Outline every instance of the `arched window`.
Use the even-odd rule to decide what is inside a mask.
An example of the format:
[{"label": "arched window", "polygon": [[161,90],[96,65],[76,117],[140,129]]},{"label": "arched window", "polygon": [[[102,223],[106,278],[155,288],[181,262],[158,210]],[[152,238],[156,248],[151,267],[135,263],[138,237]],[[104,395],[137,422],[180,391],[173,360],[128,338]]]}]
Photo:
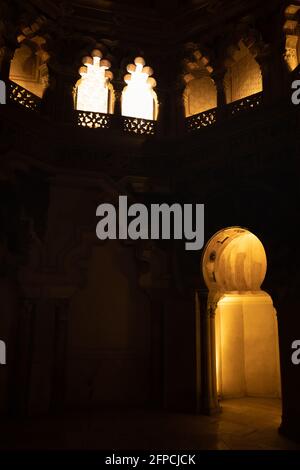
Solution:
[{"label": "arched window", "polygon": [[221,399],[237,397],[255,396],[279,398],[281,394],[281,388],[277,316],[270,295],[261,289],[261,285],[265,277],[267,268],[267,260],[264,248],[260,240],[252,233],[240,227],[229,227],[216,233],[209,241],[204,250],[202,265],[204,279],[209,291],[208,301],[209,307],[214,313],[212,317],[215,324],[210,330],[212,335],[211,344],[215,345],[215,350],[211,349],[211,362],[212,372],[214,376],[212,382],[217,388],[217,393]]},{"label": "arched window", "polygon": [[286,48],[285,59],[291,72],[300,64],[300,36],[299,29],[300,25],[299,18],[300,5],[289,5],[285,11],[286,20],[284,25],[284,29],[286,37]]},{"label": "arched window", "polygon": [[197,50],[193,52],[192,60],[185,60],[185,71],[187,72],[184,76],[184,80],[186,84],[183,95],[184,107],[186,117],[201,113],[214,108],[217,106],[217,93],[215,85],[210,75],[212,71],[212,67],[209,64],[209,60],[205,57]]},{"label": "arched window", "polygon": [[104,113],[113,113],[114,99],[113,86],[109,83],[113,76],[109,69],[111,65],[109,61],[102,58],[102,54],[100,50],[96,49],[92,51],[91,56],[84,57],[82,61],[83,65],[79,70],[81,78],[77,83],[75,89],[75,107],[77,110]]},{"label": "arched window", "polygon": [[127,67],[128,74],[125,75],[124,79],[127,85],[124,88],[122,94],[122,115],[132,117],[143,119],[156,120],[158,115],[158,105],[157,96],[153,89],[156,85],[155,79],[151,77],[153,71],[150,67],[146,66],[143,57],[136,57],[133,64],[129,64]]},{"label": "arched window", "polygon": [[48,69],[47,65],[48,55],[43,49],[42,46],[45,41],[42,37],[37,36],[31,39],[24,39],[16,50],[10,67],[10,74],[9,76],[10,80],[39,97],[43,96],[44,92],[48,85]]},{"label": "arched window", "polygon": [[262,91],[263,87],[262,76],[260,67],[249,49],[245,44],[243,40],[241,40],[236,48],[232,51],[231,55],[226,64],[227,66],[227,71],[224,82],[225,86],[226,98],[227,103],[239,100]]}]

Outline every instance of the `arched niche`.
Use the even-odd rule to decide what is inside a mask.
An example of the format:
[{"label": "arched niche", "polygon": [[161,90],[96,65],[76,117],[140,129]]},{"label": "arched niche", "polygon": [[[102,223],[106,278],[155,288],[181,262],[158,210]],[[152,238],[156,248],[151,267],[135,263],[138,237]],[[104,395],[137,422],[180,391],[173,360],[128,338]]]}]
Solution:
[{"label": "arched niche", "polygon": [[[105,175],[96,179],[59,175],[53,179],[51,190],[51,206],[48,223],[50,246],[48,242],[49,262],[56,267],[55,279],[56,285],[48,295],[58,296],[62,288],[69,301],[67,327],[65,401],[67,407],[108,406],[127,406],[135,404],[145,405],[151,398],[151,319],[150,314],[151,304],[144,290],[140,288],[140,269],[136,250],[138,245],[116,240],[99,241],[95,234],[94,210],[86,211],[87,206],[100,202],[110,202],[116,206],[121,189],[121,183],[114,182]],[[63,210],[64,214],[63,220],[59,220],[57,214]],[[54,238],[50,233],[57,233]],[[68,286],[70,293],[65,291]]]},{"label": "arched niche", "polygon": [[158,116],[158,102],[157,95],[153,89],[156,87],[156,80],[152,77],[153,71],[151,67],[145,65],[145,60],[141,57],[136,57],[133,64],[129,64],[127,67],[127,73],[124,78],[126,85],[122,92],[121,109],[122,107],[122,115],[135,118],[153,120],[157,120]]},{"label": "arched niche", "polygon": [[267,269],[267,261],[264,247],[258,238],[246,229],[239,227],[231,227],[220,231],[213,236],[206,246],[202,261],[202,269],[205,282],[209,291],[208,308],[214,312],[215,332],[215,337],[212,342],[215,346],[215,363],[212,372],[215,376],[215,383],[219,399],[244,397],[249,396],[254,397],[277,398],[281,396],[277,318],[271,296],[260,288],[265,277]]},{"label": "arched niche", "polygon": [[285,59],[287,64],[290,71],[292,71],[299,65],[300,61],[300,29],[299,31],[300,23],[299,19],[300,17],[300,5],[293,3],[286,7],[285,12],[285,18],[284,29],[286,41],[286,48]]},{"label": "arched niche", "polygon": [[47,64],[48,54],[43,50],[44,38],[37,36],[31,39],[23,39],[19,46],[16,50],[10,67],[10,72],[9,79],[42,99],[42,97],[48,85],[48,81],[49,77]]},{"label": "arched niche", "polygon": [[227,104],[247,97],[260,92],[263,90],[263,81],[260,67],[253,54],[250,47],[246,44],[244,40],[240,40],[237,47],[232,47],[229,52],[229,56],[225,63],[227,70],[224,79],[224,83],[226,99]]},{"label": "arched niche", "polygon": [[184,65],[185,73],[183,78],[186,85],[183,94],[185,117],[188,117],[217,107],[217,92],[215,84],[211,76],[213,70],[209,63],[209,59],[205,56],[198,50],[193,51],[192,56],[184,61]]},{"label": "arched niche", "polygon": [[114,90],[111,81],[113,74],[109,69],[111,66],[110,61],[103,58],[102,52],[98,49],[94,49],[89,57],[88,55],[82,59],[83,66],[78,70],[81,77],[77,82],[75,86],[74,93],[75,109],[77,110],[102,113],[106,114],[109,113],[113,115],[115,99]]},{"label": "arched niche", "polygon": [[97,244],[91,247],[91,255],[87,262],[86,283],[76,291],[70,300],[68,328],[67,372],[66,397],[67,405],[86,407],[90,405],[106,406],[107,404],[124,406],[147,403],[150,398],[150,337],[149,332],[151,328],[150,315],[150,304],[146,296],[138,287],[138,272],[134,248],[122,245],[118,240],[111,240],[106,243]]}]

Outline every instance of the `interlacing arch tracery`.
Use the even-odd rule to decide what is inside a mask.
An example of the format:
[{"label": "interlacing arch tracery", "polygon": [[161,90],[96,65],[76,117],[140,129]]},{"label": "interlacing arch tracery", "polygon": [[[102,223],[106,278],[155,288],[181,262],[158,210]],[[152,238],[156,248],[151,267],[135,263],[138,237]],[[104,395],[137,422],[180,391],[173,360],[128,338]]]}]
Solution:
[{"label": "interlacing arch tracery", "polygon": [[16,40],[17,47],[14,53],[13,59],[11,63],[9,76],[10,80],[26,90],[41,98],[43,95],[49,83],[49,73],[47,64],[49,57],[45,47],[46,41],[40,32],[45,22],[45,18],[41,16],[36,19],[31,23],[20,28]]},{"label": "interlacing arch tracery", "polygon": [[295,1],[286,8],[285,13],[285,18],[284,29],[286,40],[286,46],[285,59],[287,64],[290,71],[292,71],[296,69],[300,63],[300,1]]},{"label": "interlacing arch tracery", "polygon": [[237,27],[234,33],[231,43],[227,48],[224,64],[227,71],[224,78],[224,86],[227,104],[237,101],[256,94],[262,92],[263,88],[263,80],[262,71],[258,59],[260,55],[264,53],[267,46],[262,39],[261,34],[253,27],[247,23],[240,23]]},{"label": "interlacing arch tracery", "polygon": [[85,56],[82,60],[83,66],[80,67],[79,72],[81,78],[77,83],[75,89],[75,107],[77,110],[101,113],[113,113],[114,107],[114,91],[110,82],[113,78],[113,74],[110,70],[111,64],[109,60],[103,58],[103,52],[99,49],[94,49],[90,56]]},{"label": "interlacing arch tracery", "polygon": [[188,53],[183,62],[183,80],[185,84],[185,88],[183,94],[183,99],[185,114],[186,117],[192,116],[214,108],[217,106],[217,91],[212,76],[213,70],[208,53],[204,53],[200,47],[193,43],[186,44],[186,49]]},{"label": "interlacing arch tracery", "polygon": [[156,88],[156,80],[152,77],[153,73],[153,69],[150,67],[145,65],[145,61],[143,57],[136,57],[133,62],[127,66],[127,74],[123,77],[126,84],[123,90],[122,95],[122,115],[125,116],[141,119],[153,120],[157,120],[158,114],[158,101],[157,96],[153,88]]}]

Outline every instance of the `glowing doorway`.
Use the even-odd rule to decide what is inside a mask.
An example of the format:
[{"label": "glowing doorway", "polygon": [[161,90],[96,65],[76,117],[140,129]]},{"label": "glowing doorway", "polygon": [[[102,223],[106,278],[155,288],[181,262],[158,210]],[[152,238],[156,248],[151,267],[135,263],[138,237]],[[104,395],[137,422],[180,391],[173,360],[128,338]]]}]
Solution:
[{"label": "glowing doorway", "polygon": [[247,230],[239,227],[233,227],[222,230],[214,235],[207,245],[203,257],[203,273],[206,284],[209,290],[209,307],[213,306],[215,317],[215,353],[216,361],[215,368],[217,392],[220,399],[243,397],[254,397],[277,398],[281,395],[277,318],[271,297],[260,288],[266,274],[267,266],[266,254],[263,245],[257,237]]}]

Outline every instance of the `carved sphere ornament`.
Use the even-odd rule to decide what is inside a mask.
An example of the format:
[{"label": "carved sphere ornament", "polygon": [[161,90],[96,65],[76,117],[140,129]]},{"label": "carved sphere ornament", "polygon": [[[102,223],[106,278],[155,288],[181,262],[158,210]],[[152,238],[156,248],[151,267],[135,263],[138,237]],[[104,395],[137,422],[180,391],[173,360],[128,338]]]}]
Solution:
[{"label": "carved sphere ornament", "polygon": [[203,273],[206,284],[209,289],[223,292],[244,291],[256,291],[260,290],[261,285],[265,278],[267,266],[267,261],[265,251],[263,245],[257,237],[246,229],[238,227],[234,227],[222,230],[215,234],[208,243],[204,252],[202,264]]}]

